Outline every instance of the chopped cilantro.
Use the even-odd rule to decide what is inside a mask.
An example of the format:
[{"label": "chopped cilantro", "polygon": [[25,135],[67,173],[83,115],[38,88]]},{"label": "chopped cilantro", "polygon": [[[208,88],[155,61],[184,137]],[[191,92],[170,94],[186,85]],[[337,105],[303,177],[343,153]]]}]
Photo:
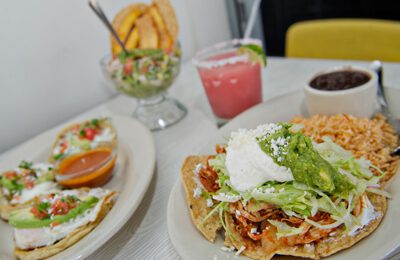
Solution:
[{"label": "chopped cilantro", "polygon": [[83,137],[85,136],[85,132],[83,128],[81,131],[80,129],[79,135]]},{"label": "chopped cilantro", "polygon": [[56,155],[52,158],[57,161],[58,160],[63,157],[63,154],[61,153]]},{"label": "chopped cilantro", "polygon": [[24,185],[19,183],[18,183],[16,179],[15,179],[11,181],[11,185],[10,189],[12,192],[13,193],[19,193],[24,189]]},{"label": "chopped cilantro", "polygon": [[50,207],[51,206],[50,202],[42,202],[38,204],[37,207],[39,211],[44,212],[42,211],[47,211]]},{"label": "chopped cilantro", "polygon": [[31,168],[33,164],[33,162],[23,161],[19,164],[19,166],[17,167],[25,169],[31,169]]},{"label": "chopped cilantro", "polygon": [[68,196],[67,197],[68,202],[72,203],[78,201],[78,198],[76,196],[70,195]]},{"label": "chopped cilantro", "polygon": [[99,122],[99,119],[95,118],[96,119],[92,119],[91,122],[94,126],[98,126]]}]

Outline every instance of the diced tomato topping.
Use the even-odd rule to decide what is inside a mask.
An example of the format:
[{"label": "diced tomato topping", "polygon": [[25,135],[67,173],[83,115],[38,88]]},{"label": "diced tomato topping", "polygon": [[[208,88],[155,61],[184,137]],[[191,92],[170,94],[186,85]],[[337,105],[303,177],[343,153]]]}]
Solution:
[{"label": "diced tomato topping", "polygon": [[68,146],[68,144],[67,140],[63,140],[60,144],[61,147],[60,152],[60,153],[64,153]]},{"label": "diced tomato topping", "polygon": [[128,59],[124,65],[123,68],[123,73],[128,76],[129,74],[130,76],[133,70],[133,63],[132,59]]},{"label": "diced tomato topping", "polygon": [[57,221],[55,221],[51,223],[50,226],[53,227],[60,225],[61,224]]},{"label": "diced tomato topping", "polygon": [[54,215],[66,215],[72,209],[76,207],[77,206],[73,203],[69,203],[65,202],[60,199],[59,199],[55,201],[51,207],[51,214]]},{"label": "diced tomato topping", "polygon": [[33,215],[40,219],[44,219],[44,218],[48,217],[48,213],[44,211],[40,211],[37,207],[32,207],[30,211]]},{"label": "diced tomato topping", "polygon": [[11,180],[9,179],[13,179],[17,177],[17,173],[13,171],[10,171],[3,174],[3,175],[5,178]]},{"label": "diced tomato topping", "polygon": [[216,152],[219,154],[226,153],[226,151],[225,147],[218,144],[216,146]]},{"label": "diced tomato topping", "polygon": [[89,140],[92,141],[94,140],[95,136],[97,133],[97,131],[93,128],[86,128],[84,129],[85,135],[84,137]]},{"label": "diced tomato topping", "polygon": [[24,180],[25,183],[25,187],[28,189],[32,189],[35,185],[34,181],[29,179],[28,180]]}]

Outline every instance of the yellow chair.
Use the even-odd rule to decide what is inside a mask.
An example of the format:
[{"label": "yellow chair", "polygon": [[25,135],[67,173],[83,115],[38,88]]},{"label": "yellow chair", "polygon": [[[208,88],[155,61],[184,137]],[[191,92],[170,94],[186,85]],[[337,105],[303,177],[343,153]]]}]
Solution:
[{"label": "yellow chair", "polygon": [[300,22],[293,24],[288,30],[286,34],[286,57],[309,58],[340,59],[365,60],[373,60],[378,59],[384,61],[400,61],[400,22],[384,20],[362,19],[328,19],[324,20],[316,20]]}]

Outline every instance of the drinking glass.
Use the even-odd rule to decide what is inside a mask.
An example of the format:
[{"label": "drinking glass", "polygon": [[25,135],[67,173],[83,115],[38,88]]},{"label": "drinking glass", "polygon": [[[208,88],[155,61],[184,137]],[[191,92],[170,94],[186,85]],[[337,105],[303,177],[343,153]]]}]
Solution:
[{"label": "drinking glass", "polygon": [[239,54],[238,50],[242,45],[249,44],[256,44],[261,46],[261,41],[254,39],[235,39],[230,41],[220,43],[202,50],[195,54],[193,61],[194,65],[196,66],[212,110],[217,119],[218,123],[222,124],[247,109],[261,102],[262,98],[261,66],[250,59],[249,55],[245,53]]}]

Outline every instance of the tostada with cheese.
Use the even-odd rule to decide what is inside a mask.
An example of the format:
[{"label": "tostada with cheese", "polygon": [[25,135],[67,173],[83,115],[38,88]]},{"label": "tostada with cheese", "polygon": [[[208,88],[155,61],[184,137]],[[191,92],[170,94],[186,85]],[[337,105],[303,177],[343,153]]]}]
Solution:
[{"label": "tostada with cheese", "polygon": [[79,123],[73,124],[67,127],[60,132],[53,146],[49,160],[51,162],[55,163],[71,155],[91,150],[102,147],[114,148],[117,144],[117,134],[109,118],[95,118]]},{"label": "tostada with cheese", "polygon": [[37,163],[22,161],[16,168],[5,172],[0,175],[0,217],[5,220],[7,220],[11,211],[21,208],[27,207],[31,203],[33,198],[39,195],[55,192],[59,190],[58,186],[54,178],[53,165],[46,163]]},{"label": "tostada with cheese", "polygon": [[43,259],[54,255],[73,245],[85,236],[99,224],[113,206],[116,195],[116,193],[112,191],[100,188],[91,189],[86,188],[71,190],[66,190],[50,194],[37,197],[34,202],[30,207],[14,211],[10,214],[9,223],[14,229],[14,238],[16,247],[15,254],[19,259]]},{"label": "tostada with cheese", "polygon": [[[324,136],[317,142],[303,133],[301,125],[289,123],[262,124],[255,129],[241,129],[231,134],[226,145],[217,147],[217,153],[213,155],[187,157],[183,164],[181,173],[187,196],[187,200],[193,223],[206,239],[213,243],[219,230],[224,230],[225,244],[235,248],[244,255],[254,259],[269,259],[276,255],[287,255],[319,259],[350,247],[373,232],[382,220],[387,208],[387,199],[391,195],[383,189],[388,175],[393,177],[393,173],[385,173],[380,170],[381,165],[375,165],[363,157],[355,156],[353,149],[346,150],[335,142],[335,136]],[[394,137],[392,145],[398,144],[398,138],[392,130],[387,136]],[[348,143],[354,137],[346,130]],[[384,138],[378,139],[374,143],[385,142]],[[378,122],[379,127],[388,123]]]},{"label": "tostada with cheese", "polygon": [[117,134],[109,118],[96,118],[80,123],[74,124],[66,128],[59,134],[57,139],[53,146],[49,160],[55,163],[56,180],[65,187],[71,188],[88,187],[97,187],[106,183],[112,176],[112,171],[115,165],[117,156],[116,152],[117,142]]}]

